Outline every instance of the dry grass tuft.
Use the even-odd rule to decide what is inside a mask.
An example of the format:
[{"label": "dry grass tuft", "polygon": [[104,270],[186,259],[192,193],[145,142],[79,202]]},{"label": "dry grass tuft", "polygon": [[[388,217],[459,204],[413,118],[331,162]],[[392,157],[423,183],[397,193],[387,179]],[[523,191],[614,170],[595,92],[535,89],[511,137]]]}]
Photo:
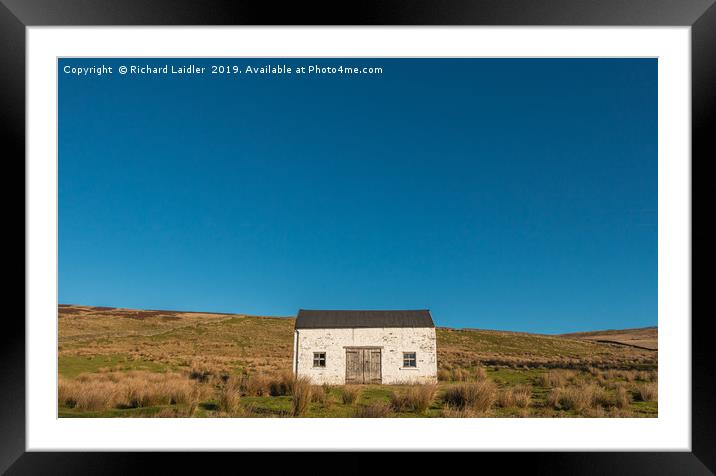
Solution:
[{"label": "dry grass tuft", "polygon": [[360,405],[355,409],[354,417],[359,418],[385,418],[390,416],[391,412],[391,408],[388,404],[382,403],[374,403],[369,405]]},{"label": "dry grass tuft", "polygon": [[407,387],[404,391],[396,393],[396,392],[391,393],[391,406],[393,410],[398,412],[413,411],[419,413],[424,413],[430,406],[434,398],[437,388],[437,384],[417,384]]},{"label": "dry grass tuft", "polygon": [[475,412],[468,408],[460,409],[455,408],[448,405],[445,405],[441,411],[441,417],[448,418],[470,418],[478,416]]},{"label": "dry grass tuft", "polygon": [[473,378],[478,381],[487,379],[487,373],[484,367],[476,367],[473,373]]},{"label": "dry grass tuft", "polygon": [[74,408],[82,410],[93,411],[101,410],[113,407],[117,398],[119,389],[114,382],[106,381],[91,381],[83,382],[60,379],[60,384],[58,390],[59,403],[70,408]]},{"label": "dry grass tuft", "polygon": [[636,379],[645,382],[652,382],[657,380],[657,372],[655,371],[641,371],[637,373]]},{"label": "dry grass tuft", "polygon": [[263,396],[269,394],[269,380],[264,376],[260,374],[250,374],[244,376],[241,381],[241,389],[243,394],[247,396]]},{"label": "dry grass tuft", "polygon": [[440,369],[437,374],[438,380],[443,381],[449,381],[452,379],[452,375],[450,371],[446,369]]},{"label": "dry grass tuft", "polygon": [[568,370],[563,370],[552,370],[544,374],[542,374],[537,377],[537,381],[540,386],[554,388],[566,386],[567,382],[575,378],[576,374],[574,371]]},{"label": "dry grass tuft", "polygon": [[522,408],[526,408],[530,405],[532,397],[532,387],[528,385],[517,385],[513,391],[513,397],[515,402],[515,406]]},{"label": "dry grass tuft", "polygon": [[350,405],[354,404],[357,400],[361,392],[360,387],[347,385],[342,388],[341,397],[343,404]]},{"label": "dry grass tuft", "polygon": [[83,374],[74,380],[59,378],[58,397],[60,404],[72,408],[97,411],[113,408],[135,408],[159,405],[182,404],[191,404],[201,397],[201,393],[197,389],[197,383],[180,374],[163,374],[139,371],[129,372],[107,372],[92,374]]},{"label": "dry grass tuft", "polygon": [[501,390],[498,394],[497,401],[497,405],[504,408],[513,407],[526,408],[530,405],[532,396],[532,388],[527,385],[518,385]]},{"label": "dry grass tuft", "polygon": [[291,382],[292,404],[292,416],[296,417],[304,415],[310,405],[312,398],[313,384],[312,386],[310,378],[306,377],[299,377]]},{"label": "dry grass tuft", "polygon": [[478,366],[473,369],[460,367],[448,368],[443,368],[438,371],[437,376],[439,381],[453,381],[457,382],[476,381],[487,379],[487,373],[484,367],[480,367]]},{"label": "dry grass tuft", "polygon": [[311,402],[318,403],[324,406],[330,404],[330,396],[329,391],[326,386],[320,385],[314,385],[312,389]]},{"label": "dry grass tuft", "polygon": [[469,379],[470,375],[468,371],[458,367],[454,368],[451,372],[451,380],[456,381],[466,381]]},{"label": "dry grass tuft", "polygon": [[644,402],[657,400],[658,394],[658,384],[655,382],[645,383],[635,385],[635,394],[637,399]]},{"label": "dry grass tuft", "polygon": [[497,397],[497,386],[490,380],[483,381],[464,383],[453,386],[446,390],[443,399],[446,404],[454,409],[463,410],[468,409],[477,412],[485,412],[491,408],[495,402]]},{"label": "dry grass tuft", "polygon": [[547,398],[547,403],[556,409],[560,410],[573,410],[579,412],[593,407],[595,402],[596,386],[592,385],[577,387],[573,386],[567,387],[559,387],[552,389]]},{"label": "dry grass tuft", "polygon": [[631,401],[631,394],[629,393],[624,385],[620,385],[615,388],[615,403],[616,407],[621,409],[626,408],[630,405]]},{"label": "dry grass tuft", "polygon": [[239,382],[228,380],[219,390],[217,399],[218,409],[230,415],[234,415],[240,412],[240,403],[241,391]]},{"label": "dry grass tuft", "polygon": [[610,407],[616,405],[616,401],[614,396],[606,389],[598,385],[593,385],[592,405],[600,407]]}]

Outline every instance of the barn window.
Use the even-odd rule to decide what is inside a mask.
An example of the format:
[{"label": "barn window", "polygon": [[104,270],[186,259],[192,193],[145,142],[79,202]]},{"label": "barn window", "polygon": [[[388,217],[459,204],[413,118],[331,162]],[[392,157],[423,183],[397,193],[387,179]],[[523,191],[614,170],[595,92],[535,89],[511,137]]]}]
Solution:
[{"label": "barn window", "polygon": [[324,352],[314,352],[313,355],[313,366],[316,367],[325,367],[326,365],[326,353]]},{"label": "barn window", "polygon": [[416,353],[414,352],[404,352],[403,355],[403,367],[416,367]]}]

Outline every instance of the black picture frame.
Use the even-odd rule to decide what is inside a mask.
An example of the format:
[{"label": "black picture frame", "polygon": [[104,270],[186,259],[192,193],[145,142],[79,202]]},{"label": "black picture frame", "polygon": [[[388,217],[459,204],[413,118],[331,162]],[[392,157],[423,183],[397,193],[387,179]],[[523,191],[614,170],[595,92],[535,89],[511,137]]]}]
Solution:
[{"label": "black picture frame", "polygon": [[[199,2],[173,0],[0,0],[0,81],[0,108],[5,139],[3,143],[6,183],[14,182],[24,171],[25,155],[25,28],[31,26],[183,25],[451,25],[691,26],[692,47],[692,170],[698,156],[703,163],[716,156],[712,132],[707,126],[715,120],[716,74],[716,7],[713,0],[469,0],[390,0],[360,1],[342,4],[335,2],[295,2],[280,6],[272,2],[218,0]],[[711,337],[707,329],[709,317],[692,315],[692,452],[600,453],[593,452],[551,453],[481,454],[479,465],[485,469],[496,463],[514,469],[523,465],[537,474],[712,474],[716,469],[715,371],[711,363]],[[205,470],[228,459],[237,463],[237,457],[198,457],[187,454],[107,453],[51,453],[25,452],[25,323],[16,315],[4,316],[0,350],[0,388],[4,397],[0,409],[0,471],[10,474],[116,474],[149,470],[146,459],[163,457],[163,463],[188,470],[198,468]],[[333,454],[350,473],[372,467],[374,463],[355,454]],[[425,452],[388,464],[405,470],[425,465],[433,457]],[[294,467],[302,462],[311,463],[311,455],[293,454],[284,459]],[[11,187],[3,187],[7,204],[14,203],[10,198]],[[9,164],[23,169],[16,175],[7,172]],[[273,455],[263,460],[277,461]]]}]

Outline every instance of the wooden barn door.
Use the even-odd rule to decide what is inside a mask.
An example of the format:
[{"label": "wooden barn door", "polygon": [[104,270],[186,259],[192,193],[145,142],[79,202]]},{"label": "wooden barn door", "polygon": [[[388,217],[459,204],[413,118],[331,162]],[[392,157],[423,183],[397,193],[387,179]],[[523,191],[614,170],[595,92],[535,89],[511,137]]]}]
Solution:
[{"label": "wooden barn door", "polygon": [[346,349],[346,383],[363,383],[363,356],[362,349]]},{"label": "wooden barn door", "polygon": [[382,379],[381,362],[381,350],[368,348],[348,348],[346,351],[346,384],[353,384],[381,383]]},{"label": "wooden barn door", "polygon": [[364,383],[381,383],[381,349],[364,349]]}]

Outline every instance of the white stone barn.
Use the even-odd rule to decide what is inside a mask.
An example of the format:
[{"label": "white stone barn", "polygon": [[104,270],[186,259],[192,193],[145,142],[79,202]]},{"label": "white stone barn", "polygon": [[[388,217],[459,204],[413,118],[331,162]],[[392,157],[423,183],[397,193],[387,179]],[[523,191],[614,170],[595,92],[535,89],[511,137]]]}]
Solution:
[{"label": "white stone barn", "polygon": [[437,382],[436,330],[429,310],[377,311],[300,310],[297,316],[294,335],[293,370],[295,375],[309,377],[314,384],[377,384],[424,383]]}]

